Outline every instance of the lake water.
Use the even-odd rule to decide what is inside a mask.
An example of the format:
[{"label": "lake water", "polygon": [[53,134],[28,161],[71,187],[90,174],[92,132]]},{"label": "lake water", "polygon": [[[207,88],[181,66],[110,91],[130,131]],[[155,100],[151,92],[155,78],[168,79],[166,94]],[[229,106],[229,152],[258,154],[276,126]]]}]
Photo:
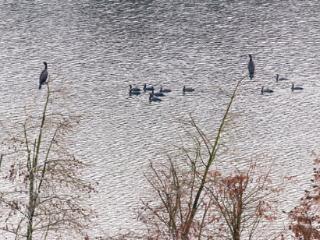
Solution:
[{"label": "lake water", "polygon": [[[34,1],[2,1],[0,11],[0,57],[1,72],[0,121],[5,122],[24,119],[24,105],[36,105],[46,92],[37,90],[39,75],[43,67],[42,61],[47,61],[52,84],[64,88],[64,94],[59,104],[72,114],[80,114],[82,119],[76,133],[72,137],[74,143],[71,147],[77,155],[92,165],[86,177],[99,182],[98,194],[91,199],[100,217],[96,220],[96,232],[114,233],[120,228],[138,228],[135,210],[141,197],[146,195],[146,182],[143,176],[150,160],[163,161],[166,151],[173,150],[188,129],[183,123],[188,120],[190,113],[208,135],[213,136],[236,82],[246,74],[249,52],[253,55],[256,66],[256,74],[253,81],[246,79],[241,86],[231,112],[231,119],[225,129],[223,140],[230,151],[219,157],[219,166],[229,168],[236,163],[243,164],[253,158],[273,166],[272,174],[276,182],[286,175],[297,175],[298,184],[286,190],[283,206],[294,203],[302,193],[312,171],[312,151],[318,152],[320,145],[320,105],[320,85],[319,81],[320,63],[320,22],[319,18],[320,2],[315,0],[259,1],[240,0],[236,1],[162,1],[124,1],[82,0],[78,1],[38,0]],[[158,89],[161,85],[173,89],[160,103],[149,103],[147,94],[128,96],[129,84],[141,86],[145,83],[152,84]],[[261,86],[272,88],[275,92],[270,95],[260,95]],[[195,88],[195,92],[182,96],[183,85]],[[300,92],[291,92],[291,81],[305,89]],[[291,80],[275,83],[276,73]]]}]

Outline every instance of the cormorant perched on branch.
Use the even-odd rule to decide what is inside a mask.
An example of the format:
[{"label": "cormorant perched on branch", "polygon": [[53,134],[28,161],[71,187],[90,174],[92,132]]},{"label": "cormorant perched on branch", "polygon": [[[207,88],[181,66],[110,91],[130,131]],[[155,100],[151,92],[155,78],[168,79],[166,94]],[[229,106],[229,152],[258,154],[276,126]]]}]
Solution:
[{"label": "cormorant perched on branch", "polygon": [[42,63],[45,65],[45,69],[41,72],[39,80],[39,89],[41,89],[41,86],[47,81],[48,77],[47,63],[45,62]]},{"label": "cormorant perched on branch", "polygon": [[249,57],[250,59],[248,64],[249,78],[252,79],[253,79],[254,75],[255,67],[254,63],[252,59],[252,55],[250,54],[249,53]]}]

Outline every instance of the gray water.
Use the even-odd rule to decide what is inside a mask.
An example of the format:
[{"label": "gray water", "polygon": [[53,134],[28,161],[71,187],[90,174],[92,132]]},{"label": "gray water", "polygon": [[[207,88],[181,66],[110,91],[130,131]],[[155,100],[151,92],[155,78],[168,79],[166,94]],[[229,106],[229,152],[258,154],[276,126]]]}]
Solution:
[{"label": "gray water", "polygon": [[[241,163],[255,159],[273,166],[272,173],[276,181],[287,175],[298,175],[298,184],[287,190],[283,205],[292,204],[302,193],[312,169],[312,151],[317,152],[320,146],[320,137],[317,131],[320,127],[319,90],[320,50],[320,2],[315,0],[299,1],[190,1],[105,1],[83,0],[77,1],[39,0],[35,1],[5,1],[1,3],[0,14],[0,67],[1,94],[0,99],[0,121],[5,122],[24,119],[24,105],[36,105],[45,93],[37,89],[43,60],[48,62],[50,77],[54,85],[65,89],[61,103],[68,113],[81,115],[81,121],[76,133],[72,137],[74,143],[71,147],[80,158],[91,164],[86,177],[99,182],[98,194],[90,200],[99,215],[93,230],[98,233],[114,233],[120,228],[139,228],[135,210],[141,197],[146,195],[146,182],[143,175],[147,170],[149,160],[162,161],[166,152],[173,149],[185,135],[186,127],[183,122],[188,120],[190,114],[209,135],[213,137],[236,81],[245,76],[249,53],[253,54],[257,72],[253,81],[246,79],[241,86],[224,134],[224,141],[230,150],[219,158],[219,165],[230,169],[230,164]],[[128,84],[141,86],[145,83],[171,88],[172,92],[159,103],[149,103],[147,94],[128,97]],[[260,95],[261,86],[271,87],[275,92],[270,95]],[[182,85],[196,88],[195,92],[182,96]],[[304,91],[291,93],[291,82],[304,87]],[[275,82],[275,73],[291,79],[280,83]]]}]

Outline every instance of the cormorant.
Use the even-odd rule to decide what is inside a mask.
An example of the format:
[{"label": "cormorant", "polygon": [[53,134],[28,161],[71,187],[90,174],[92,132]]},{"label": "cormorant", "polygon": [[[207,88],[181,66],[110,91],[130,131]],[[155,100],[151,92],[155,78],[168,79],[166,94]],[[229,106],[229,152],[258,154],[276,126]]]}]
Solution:
[{"label": "cormorant", "polygon": [[41,89],[41,86],[46,82],[48,78],[48,74],[47,63],[45,62],[42,63],[45,65],[45,69],[41,72],[39,80],[39,89]]}]

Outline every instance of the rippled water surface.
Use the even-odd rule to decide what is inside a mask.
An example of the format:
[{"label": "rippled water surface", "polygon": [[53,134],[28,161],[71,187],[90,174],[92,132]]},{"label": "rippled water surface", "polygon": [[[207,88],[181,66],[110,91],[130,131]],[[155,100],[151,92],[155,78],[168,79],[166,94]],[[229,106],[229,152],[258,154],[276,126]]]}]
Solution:
[{"label": "rippled water surface", "polygon": [[[0,10],[0,57],[1,71],[0,121],[5,122],[23,118],[25,104],[34,106],[45,93],[37,89],[39,75],[44,60],[48,62],[50,75],[54,85],[65,89],[61,103],[69,113],[82,115],[82,120],[73,139],[73,149],[77,155],[92,165],[87,177],[99,181],[98,194],[91,200],[99,215],[95,231],[115,232],[119,228],[138,228],[134,209],[145,192],[146,183],[143,176],[149,161],[162,161],[167,150],[172,150],[187,129],[181,122],[189,119],[189,113],[209,135],[213,136],[235,84],[246,72],[248,53],[253,54],[256,67],[256,75],[253,81],[246,79],[241,86],[224,134],[224,141],[231,151],[218,158],[221,166],[230,166],[230,162],[241,164],[252,159],[262,159],[273,166],[274,179],[288,175],[298,175],[300,186],[290,189],[282,205],[291,204],[290,196],[300,196],[312,169],[312,151],[319,152],[320,138],[318,131],[320,127],[320,86],[319,82],[320,62],[320,22],[319,18],[320,2],[316,0],[298,1],[185,1],[105,1],[83,0],[77,1],[40,0],[36,1],[3,1]],[[159,103],[149,104],[147,94],[128,97],[128,84],[141,86],[145,83],[171,88],[172,92]],[[260,95],[261,86],[271,87],[275,92],[271,95]],[[195,92],[182,96],[182,85],[196,88]],[[291,82],[304,87],[304,91],[291,93]],[[275,73],[291,80],[275,83]]]}]

